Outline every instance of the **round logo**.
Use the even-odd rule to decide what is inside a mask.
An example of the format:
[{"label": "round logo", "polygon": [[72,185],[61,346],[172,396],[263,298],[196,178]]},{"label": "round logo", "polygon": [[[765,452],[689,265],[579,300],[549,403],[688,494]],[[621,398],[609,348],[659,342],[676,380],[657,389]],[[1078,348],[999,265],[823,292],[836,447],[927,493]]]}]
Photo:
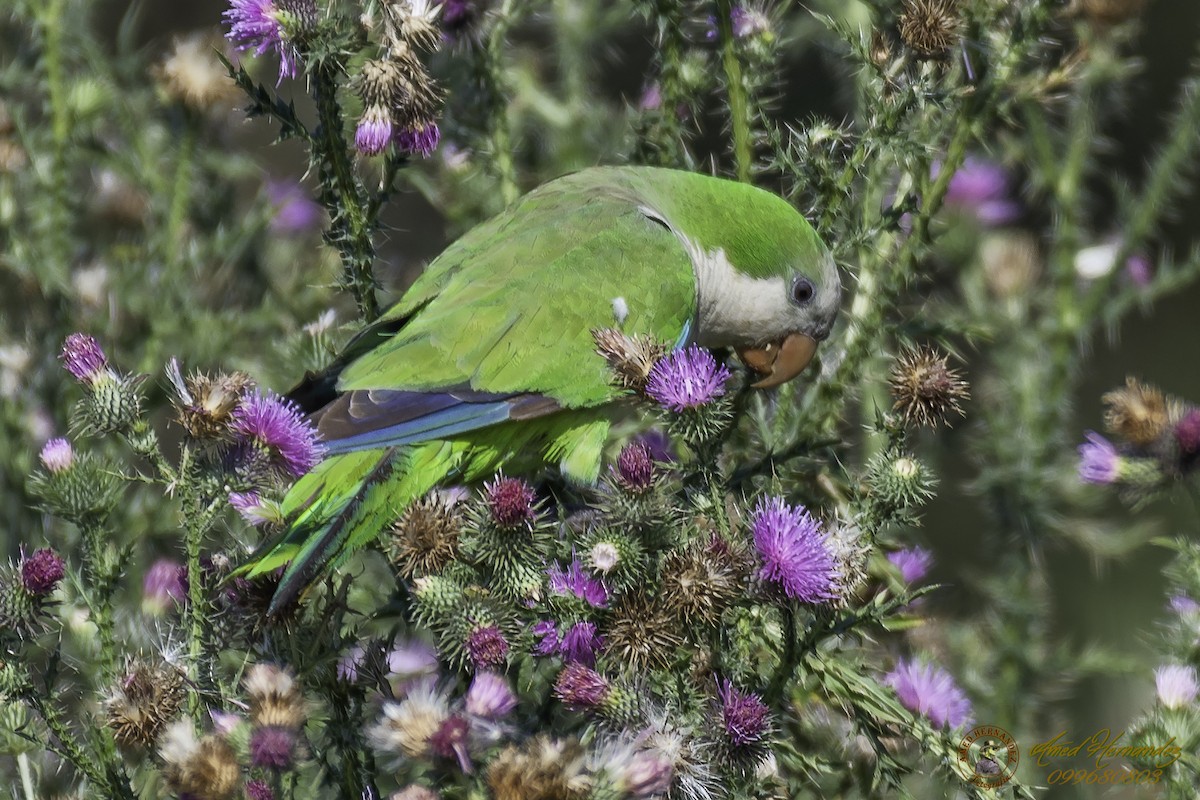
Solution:
[{"label": "round logo", "polygon": [[977,727],[967,733],[959,744],[957,770],[962,780],[982,788],[995,788],[1003,785],[1014,777],[1019,761],[1019,749],[1013,737],[1002,728],[986,725]]}]

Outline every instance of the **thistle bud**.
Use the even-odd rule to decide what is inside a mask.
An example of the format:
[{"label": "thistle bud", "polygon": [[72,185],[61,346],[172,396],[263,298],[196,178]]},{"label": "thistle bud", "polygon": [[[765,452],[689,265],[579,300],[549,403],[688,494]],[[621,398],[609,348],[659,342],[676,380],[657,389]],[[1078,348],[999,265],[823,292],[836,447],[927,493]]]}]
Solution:
[{"label": "thistle bud", "polygon": [[65,574],[65,561],[51,548],[42,548],[21,560],[21,583],[26,592],[35,597],[44,597],[52,593]]},{"label": "thistle bud", "polygon": [[948,358],[929,347],[908,349],[897,358],[889,377],[889,385],[894,401],[894,409],[902,414],[906,424],[933,427],[943,423],[949,425],[947,417],[952,413],[962,416],[961,402],[969,398],[969,387],[958,372],[948,366]]},{"label": "thistle bud", "polygon": [[87,435],[98,436],[120,432],[129,432],[141,414],[141,398],[140,388],[146,376],[118,376],[108,371],[108,377],[103,377],[90,385],[90,390],[78,407],[78,417],[81,423],[81,431]]},{"label": "thistle bud", "polygon": [[943,59],[959,41],[962,23],[955,0],[905,0],[904,7],[899,19],[899,30],[901,38],[915,56],[921,59]]},{"label": "thistle bud", "polygon": [[443,619],[450,614],[463,602],[465,597],[463,588],[457,581],[444,576],[434,575],[417,578],[414,582],[413,593],[418,605],[416,612],[422,622]]},{"label": "thistle bud", "polygon": [[867,480],[872,497],[881,509],[886,512],[899,511],[924,504],[932,495],[937,482],[932,472],[921,462],[909,454],[885,454],[876,455],[868,465]]},{"label": "thistle bud", "polygon": [[600,708],[607,700],[612,690],[610,682],[596,671],[579,662],[571,662],[566,665],[559,674],[555,682],[554,695],[572,710],[592,710]]},{"label": "thistle bud", "polygon": [[1106,426],[1110,433],[1136,446],[1146,447],[1159,440],[1168,428],[1168,408],[1163,393],[1152,385],[1144,384],[1129,376],[1125,388],[1109,391],[1101,397],[1107,407],[1104,416]]},{"label": "thistle bud", "polygon": [[73,333],[65,339],[60,356],[68,372],[77,380],[86,385],[91,385],[98,381],[115,376],[109,368],[107,358],[97,341],[93,337],[80,333]]},{"label": "thistle bud", "polygon": [[114,738],[121,747],[153,747],[166,726],[179,714],[185,696],[182,676],[176,667],[165,664],[151,664],[134,659],[104,699],[105,723],[112,731]]},{"label": "thistle bud", "polygon": [[500,667],[505,664],[509,650],[508,640],[496,625],[486,625],[474,628],[469,635],[464,645],[465,650],[471,661],[477,669],[483,669]]},{"label": "thistle bud", "polygon": [[399,66],[391,60],[370,60],[365,62],[359,74],[357,84],[364,110],[355,132],[355,145],[357,150],[366,155],[376,155],[384,151],[393,139],[394,131],[393,109],[402,97],[403,78]]},{"label": "thistle bud", "polygon": [[534,506],[535,494],[532,487],[525,480],[498,475],[492,482],[484,485],[485,500],[492,519],[499,526],[509,528],[531,525],[537,513]]},{"label": "thistle bud", "polygon": [[636,494],[642,493],[650,489],[654,482],[654,465],[648,446],[640,442],[633,442],[623,448],[618,458],[616,474],[617,483],[626,491]]},{"label": "thistle bud", "polygon": [[[47,611],[50,605],[49,592],[31,592],[25,585],[24,567],[27,562],[24,558],[20,567],[16,567],[10,564],[0,567],[0,641],[6,639],[9,632],[19,638],[27,638],[39,635],[46,630],[48,618]],[[32,583],[40,585],[36,578]]]}]

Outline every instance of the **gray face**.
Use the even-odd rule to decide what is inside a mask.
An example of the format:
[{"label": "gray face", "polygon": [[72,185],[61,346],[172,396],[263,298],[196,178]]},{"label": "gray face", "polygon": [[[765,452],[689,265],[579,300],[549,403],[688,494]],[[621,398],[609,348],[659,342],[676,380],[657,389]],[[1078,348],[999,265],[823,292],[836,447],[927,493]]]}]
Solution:
[{"label": "gray face", "polygon": [[839,273],[832,257],[827,254],[817,266],[795,271],[787,285],[787,302],[793,308],[794,330],[820,341],[828,337],[840,307],[841,297],[841,286]]}]

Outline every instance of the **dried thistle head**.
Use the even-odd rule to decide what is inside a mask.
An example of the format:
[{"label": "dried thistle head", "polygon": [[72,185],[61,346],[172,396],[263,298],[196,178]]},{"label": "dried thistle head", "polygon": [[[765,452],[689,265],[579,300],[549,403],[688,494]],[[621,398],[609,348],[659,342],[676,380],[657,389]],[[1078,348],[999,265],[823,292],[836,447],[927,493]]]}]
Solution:
[{"label": "dried thistle head", "polygon": [[580,800],[588,795],[592,783],[585,771],[585,759],[583,749],[576,739],[553,739],[539,734],[519,747],[511,745],[505,748],[489,765],[484,777],[494,800]]},{"label": "dried thistle head", "polygon": [[646,387],[651,371],[656,363],[668,352],[667,346],[641,334],[630,336],[614,328],[593,329],[591,333],[596,346],[596,352],[606,360],[613,373],[615,383],[625,388],[641,391]]},{"label": "dried thistle head", "polygon": [[889,378],[889,387],[894,400],[894,409],[902,414],[906,423],[935,428],[940,422],[949,425],[948,417],[951,412],[963,416],[961,402],[969,398],[969,387],[958,371],[948,367],[948,357],[927,346],[906,350],[896,359]]},{"label": "dried thistle head", "polygon": [[675,649],[683,644],[679,635],[677,621],[668,611],[662,599],[642,591],[633,590],[624,594],[612,610],[605,631],[606,650],[624,667],[636,672],[652,667],[667,668],[675,656]]},{"label": "dried thistle head", "polygon": [[384,758],[396,764],[403,763],[407,760],[425,758],[431,754],[431,740],[451,715],[446,696],[432,680],[424,680],[412,686],[403,700],[384,702],[379,720],[367,730],[367,738],[375,750]]},{"label": "dried thistle head", "polygon": [[229,425],[234,411],[247,391],[255,386],[251,376],[241,372],[221,373],[211,376],[198,372],[193,372],[185,378],[181,375],[178,362],[172,359],[167,368],[167,376],[174,390],[172,403],[175,408],[178,422],[193,439],[208,440],[224,438],[229,435]]},{"label": "dried thistle head", "polygon": [[741,560],[723,540],[715,539],[705,546],[694,545],[685,550],[672,552],[663,560],[661,589],[665,607],[672,610],[686,625],[716,626],[726,607],[740,595],[744,576]]},{"label": "dried thistle head", "polygon": [[305,703],[297,683],[290,674],[276,665],[268,663],[257,663],[248,670],[243,679],[243,686],[248,696],[251,722],[257,726],[277,726],[296,729],[303,725],[306,717]]},{"label": "dried thistle head", "polygon": [[386,35],[394,48],[402,44],[417,50],[432,51],[439,48],[441,40],[441,32],[436,21],[443,7],[431,0],[385,0],[383,7],[385,17]]},{"label": "dried thistle head", "polygon": [[154,664],[135,659],[129,662],[124,674],[112,688],[104,702],[107,726],[112,730],[114,738],[121,747],[153,747],[166,725],[178,715],[185,695],[182,676],[178,669],[166,663]]},{"label": "dried thistle head", "polygon": [[191,720],[179,720],[168,727],[161,737],[158,752],[164,764],[163,775],[169,785],[178,793],[202,800],[231,800],[241,787],[241,772],[235,751],[225,740],[215,735],[208,735],[198,739]]},{"label": "dried thistle head", "polygon": [[463,524],[462,518],[448,502],[436,493],[432,493],[408,506],[398,520],[392,525],[386,545],[387,557],[401,578],[407,581],[421,576],[440,573],[457,555],[459,537]]},{"label": "dried thistle head", "polygon": [[1159,440],[1167,429],[1169,422],[1168,404],[1162,392],[1156,387],[1143,383],[1132,377],[1127,377],[1125,387],[1111,391],[1103,395],[1102,399],[1107,407],[1104,416],[1106,427],[1110,433],[1134,445],[1145,447]]},{"label": "dried thistle head", "polygon": [[904,7],[899,19],[899,31],[901,38],[907,46],[918,58],[927,59],[944,58],[959,40],[962,23],[957,0],[905,0]]}]

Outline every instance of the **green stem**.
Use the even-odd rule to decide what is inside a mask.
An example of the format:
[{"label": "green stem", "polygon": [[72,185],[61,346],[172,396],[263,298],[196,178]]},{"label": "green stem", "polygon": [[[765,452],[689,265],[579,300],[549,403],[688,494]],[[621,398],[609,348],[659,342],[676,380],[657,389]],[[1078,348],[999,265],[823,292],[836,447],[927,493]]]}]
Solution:
[{"label": "green stem", "polygon": [[520,195],[513,158],[508,117],[507,91],[504,81],[503,58],[504,40],[509,29],[515,21],[515,0],[505,0],[499,9],[488,36],[485,61],[482,65],[485,84],[491,96],[492,104],[490,119],[491,127],[490,135],[493,167],[499,180],[501,197],[506,206],[512,204]]},{"label": "green stem", "polygon": [[182,245],[182,233],[188,210],[188,201],[190,197],[189,184],[198,136],[197,125],[189,113],[178,152],[176,168],[170,191],[171,201],[166,225],[165,244],[168,255],[167,261],[177,264],[181,261],[185,249]]},{"label": "green stem", "polygon": [[717,0],[717,23],[722,45],[721,58],[725,75],[733,139],[733,151],[735,162],[735,173],[738,181],[750,182],[753,156],[752,147],[749,102],[746,93],[741,64],[738,58],[736,40],[733,29],[733,0]]},{"label": "green stem", "polygon": [[338,61],[322,60],[311,70],[312,92],[317,107],[319,126],[310,139],[313,159],[317,162],[322,187],[321,198],[330,215],[331,225],[325,239],[338,249],[343,265],[342,285],[352,291],[361,317],[368,323],[377,319],[380,313],[376,292],[378,285],[373,272],[374,250],[368,200],[354,172],[347,144],[343,136],[344,119],[336,94],[339,76],[343,71],[343,65]]}]

